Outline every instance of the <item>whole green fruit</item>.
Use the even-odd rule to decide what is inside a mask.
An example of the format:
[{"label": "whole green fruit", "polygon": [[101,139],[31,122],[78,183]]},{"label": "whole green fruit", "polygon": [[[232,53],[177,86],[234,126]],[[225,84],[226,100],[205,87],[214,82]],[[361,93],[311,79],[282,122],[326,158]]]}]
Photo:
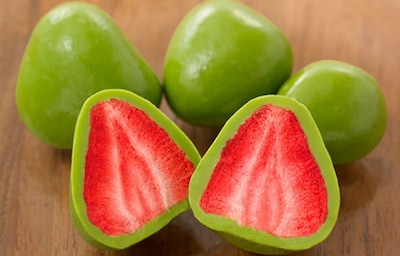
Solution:
[{"label": "whole green fruit", "polygon": [[16,103],[22,120],[35,136],[44,142],[54,147],[67,149],[72,147],[73,134],[77,116],[84,101],[91,95],[99,90],[111,88],[120,88],[130,90],[148,99],[157,106],[161,101],[161,88],[158,78],[151,68],[111,18],[102,10],[92,5],[81,2],[68,2],[55,7],[42,18],[33,31],[25,52],[20,68],[16,91]]},{"label": "whole green fruit", "polygon": [[252,9],[236,1],[216,0],[202,3],[189,12],[179,25],[174,33],[167,50],[164,66],[164,83],[166,98],[173,111],[181,118],[191,124],[215,127],[222,126],[227,119],[239,108],[249,100],[259,95],[275,93],[283,82],[287,79],[291,72],[292,66],[292,52],[290,44],[281,30],[263,16]]},{"label": "whole green fruit", "polygon": [[334,164],[342,164],[352,162],[361,158],[373,150],[380,141],[384,134],[387,123],[387,112],[383,94],[375,79],[365,71],[353,65],[339,61],[331,60],[321,60],[310,64],[299,71],[284,83],[277,94],[288,96],[294,98],[305,105],[309,109],[319,128],[328,150],[333,160]]}]

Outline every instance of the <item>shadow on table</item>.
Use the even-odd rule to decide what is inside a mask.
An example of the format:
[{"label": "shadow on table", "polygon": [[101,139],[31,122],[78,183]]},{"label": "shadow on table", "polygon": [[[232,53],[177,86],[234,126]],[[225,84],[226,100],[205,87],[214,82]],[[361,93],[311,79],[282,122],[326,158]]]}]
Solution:
[{"label": "shadow on table", "polygon": [[358,161],[353,163],[339,166],[336,167],[336,171],[340,188],[341,200],[341,214],[346,214],[363,207],[370,201],[372,200],[374,196],[376,191],[379,187],[380,181],[379,170],[374,170],[372,165],[367,165],[362,161]]},{"label": "shadow on table", "polygon": [[157,255],[162,256],[177,255],[175,256],[184,255],[217,255],[212,253],[217,246],[226,243],[214,233],[203,226],[195,219],[191,211],[190,210],[185,212],[176,218],[164,228],[152,236],[116,255]]}]

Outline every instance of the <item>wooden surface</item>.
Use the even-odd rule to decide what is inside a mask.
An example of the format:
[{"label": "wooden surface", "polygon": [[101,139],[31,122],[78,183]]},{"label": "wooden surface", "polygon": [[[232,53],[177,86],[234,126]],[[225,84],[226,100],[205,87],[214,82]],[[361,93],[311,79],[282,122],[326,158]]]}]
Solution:
[{"label": "wooden surface", "polygon": [[[306,0],[298,1],[266,0],[247,0],[245,2],[267,16],[286,33],[294,49],[294,71],[313,61],[320,59],[337,59],[357,65],[372,74],[380,84],[386,98],[388,110],[388,127],[384,138],[375,150],[366,157],[352,164],[337,167],[342,199],[338,222],[333,232],[325,242],[299,255],[400,255],[400,132],[400,103],[400,0],[347,0],[325,1]],[[193,217],[190,211],[183,214],[158,233],[133,247],[119,252],[104,252],[90,246],[78,235],[71,222],[69,211],[68,190],[71,152],[53,149],[39,141],[26,129],[19,118],[15,105],[14,95],[19,66],[29,35],[41,16],[60,1],[40,0],[0,0],[0,85],[1,89],[0,112],[0,255],[201,255],[253,255],[228,244],[200,225]],[[184,14],[200,0],[164,0],[104,1],[92,1],[109,13],[122,28],[161,78],[163,59],[171,34]],[[216,130],[190,126],[175,118],[164,102],[161,108],[176,121],[193,140],[202,154],[216,135]]]}]

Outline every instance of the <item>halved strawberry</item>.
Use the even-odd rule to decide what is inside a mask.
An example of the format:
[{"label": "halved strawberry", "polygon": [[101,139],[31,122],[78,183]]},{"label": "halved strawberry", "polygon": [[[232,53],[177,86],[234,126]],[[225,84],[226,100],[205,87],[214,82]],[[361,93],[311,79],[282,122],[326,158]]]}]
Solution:
[{"label": "halved strawberry", "polygon": [[189,199],[195,215],[202,223],[220,233],[223,237],[242,248],[259,253],[281,253],[306,249],[322,241],[331,231],[336,221],[339,207],[339,191],[336,175],[330,158],[317,128],[308,110],[301,104],[294,100],[285,97],[269,95],[257,98],[251,101],[230,118],[197,167],[190,184]]},{"label": "halved strawberry", "polygon": [[94,95],[85,102],[78,119],[75,134],[71,175],[71,210],[75,225],[83,236],[90,242],[99,247],[122,249],[131,245],[151,235],[160,229],[176,216],[189,208],[187,200],[189,180],[200,157],[195,147],[182,131],[157,108],[146,100],[130,92],[119,90],[105,90]]}]

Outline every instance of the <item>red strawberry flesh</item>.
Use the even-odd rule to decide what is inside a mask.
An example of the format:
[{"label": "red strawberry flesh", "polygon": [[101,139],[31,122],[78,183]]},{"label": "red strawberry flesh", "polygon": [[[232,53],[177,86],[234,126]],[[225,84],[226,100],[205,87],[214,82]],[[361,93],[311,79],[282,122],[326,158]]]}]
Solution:
[{"label": "red strawberry flesh", "polygon": [[84,198],[87,208],[88,219],[106,234],[111,235],[118,235],[130,233],[139,229],[145,224],[176,204],[187,198],[189,180],[194,170],[194,166],[184,153],[164,130],[143,111],[121,100],[111,99],[99,103],[91,108],[89,142],[86,157],[84,183]]},{"label": "red strawberry flesh", "polygon": [[226,144],[224,148],[207,187],[201,198],[200,205],[205,212],[222,216],[232,219],[240,225],[251,227],[281,237],[292,237],[307,236],[316,232],[324,222],[327,216],[327,193],[325,183],[318,165],[309,148],[306,136],[295,114],[290,110],[270,104],[261,107],[241,125],[236,134]]}]

